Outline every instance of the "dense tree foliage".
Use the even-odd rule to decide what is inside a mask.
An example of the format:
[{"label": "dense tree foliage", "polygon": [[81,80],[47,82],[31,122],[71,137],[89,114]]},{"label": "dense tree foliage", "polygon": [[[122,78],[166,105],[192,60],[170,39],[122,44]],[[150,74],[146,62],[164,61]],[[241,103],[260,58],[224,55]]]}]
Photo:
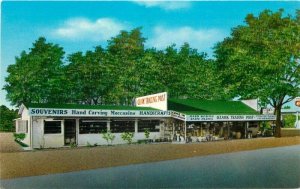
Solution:
[{"label": "dense tree foliage", "polygon": [[18,113],[17,110],[11,110],[5,106],[3,105],[1,105],[0,108],[0,131],[10,132],[15,131],[15,128],[14,121],[12,121],[18,117]]},{"label": "dense tree foliage", "polygon": [[166,91],[169,93],[169,97],[184,98],[201,98],[206,99],[223,98],[220,83],[215,72],[215,62],[208,59],[204,53],[198,53],[196,49],[192,49],[188,44],[184,44],[181,48],[177,49],[175,45],[171,45],[164,50],[149,49],[145,49],[144,44],[146,40],[142,35],[141,28],[137,28],[130,31],[121,31],[119,35],[108,40],[108,45],[105,49],[100,46],[95,47],[93,51],[77,52],[67,56],[66,62],[63,62],[63,58],[64,52],[62,48],[51,43],[47,43],[45,38],[39,38],[34,44],[28,53],[22,52],[20,56],[16,58],[16,63],[9,66],[8,71],[9,75],[6,79],[7,84],[4,88],[8,93],[7,97],[13,105],[19,105],[23,102],[48,103],[63,103],[100,104],[111,104],[130,105],[137,96]]},{"label": "dense tree foliage", "polygon": [[280,137],[280,129],[282,125],[280,120],[281,116],[281,109],[285,103],[287,103],[300,94],[300,14],[299,10],[296,17],[287,16],[283,17],[283,9],[276,12],[265,10],[256,17],[250,13],[245,20],[245,25],[236,27],[232,31],[231,36],[227,38],[223,41],[216,45],[215,50],[217,61],[217,67],[220,71],[222,83],[228,95],[232,97],[251,98],[259,98],[263,106],[268,104],[274,107],[276,116],[276,135]]},{"label": "dense tree foliage", "polygon": [[41,37],[33,44],[33,46],[27,54],[24,50],[21,54],[20,57],[16,57],[16,63],[9,66],[7,72],[10,74],[5,78],[6,84],[4,88],[7,92],[7,99],[14,105],[20,105],[21,103],[34,102],[42,103],[49,102],[53,102],[60,103],[65,101],[63,94],[65,91],[63,86],[65,74],[62,71],[62,67],[63,63],[62,61],[64,53],[63,49],[57,45],[50,43],[46,43],[46,39]]},{"label": "dense tree foliage", "polygon": [[174,44],[161,51],[154,48],[145,48],[145,39],[141,32],[141,28],[137,28],[130,31],[122,31],[116,36],[108,40],[108,44],[106,48],[99,46],[86,52],[77,52],[69,55],[64,59],[64,51],[59,45],[47,43],[45,38],[39,38],[28,52],[22,52],[20,56],[16,58],[16,62],[8,67],[8,75],[4,89],[7,91],[7,99],[14,105],[19,105],[23,102],[52,103],[110,104],[130,105],[135,97],[148,94],[166,91],[171,98],[224,99],[230,99],[238,97],[242,99],[259,98],[262,105],[270,105],[274,107],[277,117],[276,123],[277,133],[280,134],[281,120],[281,109],[285,103],[300,95],[300,12],[298,11],[295,17],[289,16],[283,16],[283,11],[273,12],[266,10],[256,16],[249,14],[245,20],[245,24],[232,29],[231,37],[226,38],[215,46],[216,61],[209,59],[205,53],[199,53],[196,49],[192,49],[187,43],[178,48]]}]

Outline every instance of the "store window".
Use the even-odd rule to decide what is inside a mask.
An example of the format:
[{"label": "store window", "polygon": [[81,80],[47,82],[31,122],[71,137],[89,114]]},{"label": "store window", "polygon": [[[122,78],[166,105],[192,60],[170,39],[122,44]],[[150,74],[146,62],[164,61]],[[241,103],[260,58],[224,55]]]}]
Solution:
[{"label": "store window", "polygon": [[159,132],[159,128],[160,122],[159,120],[142,120],[138,121],[138,132],[144,132],[145,130],[146,129],[147,129],[151,132]]},{"label": "store window", "polygon": [[61,121],[44,121],[44,134],[56,134],[61,133]]},{"label": "store window", "polygon": [[117,120],[113,120],[110,125],[111,132],[114,133],[132,132],[135,132],[134,123],[134,121],[125,121]]},{"label": "store window", "polygon": [[19,133],[27,133],[28,131],[28,121],[26,120],[21,120],[17,119],[15,123],[16,123],[16,132]]},{"label": "store window", "polygon": [[105,121],[89,120],[80,120],[79,129],[79,134],[93,134],[107,132],[107,122]]}]

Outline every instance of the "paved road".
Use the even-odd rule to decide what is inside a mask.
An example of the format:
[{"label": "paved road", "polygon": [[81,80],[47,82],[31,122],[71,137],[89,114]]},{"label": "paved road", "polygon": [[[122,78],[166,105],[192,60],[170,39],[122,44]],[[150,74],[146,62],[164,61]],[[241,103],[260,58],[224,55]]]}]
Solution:
[{"label": "paved road", "polygon": [[7,180],[1,180],[1,186],[4,188],[225,188],[240,188],[244,187],[267,188],[299,188],[300,184],[300,144],[295,146],[271,148],[252,151],[248,151],[218,155],[190,158],[152,163],[134,165],[100,169],[68,173],[42,176],[29,177]]}]

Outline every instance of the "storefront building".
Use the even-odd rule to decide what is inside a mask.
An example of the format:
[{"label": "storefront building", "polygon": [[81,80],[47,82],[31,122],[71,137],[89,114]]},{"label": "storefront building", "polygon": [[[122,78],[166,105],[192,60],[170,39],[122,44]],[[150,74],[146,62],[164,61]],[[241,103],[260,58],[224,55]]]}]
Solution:
[{"label": "storefront building", "polygon": [[106,106],[61,104],[57,105],[53,104],[24,104],[20,107],[19,114],[22,116],[16,120],[16,132],[27,134],[23,142],[32,148],[53,148],[74,145],[82,146],[91,145],[104,145],[108,142],[102,138],[101,133],[109,131],[115,135],[114,144],[119,144],[126,143],[121,137],[121,133],[128,132],[134,133],[133,142],[145,139],[145,128],[150,132],[149,138],[154,141],[175,142],[196,142],[234,138],[248,138],[255,135],[259,122],[266,121],[275,120],[275,116],[271,115],[261,115],[249,104],[239,101],[215,101],[167,99],[167,93],[161,93],[137,98],[135,102],[135,106]]}]

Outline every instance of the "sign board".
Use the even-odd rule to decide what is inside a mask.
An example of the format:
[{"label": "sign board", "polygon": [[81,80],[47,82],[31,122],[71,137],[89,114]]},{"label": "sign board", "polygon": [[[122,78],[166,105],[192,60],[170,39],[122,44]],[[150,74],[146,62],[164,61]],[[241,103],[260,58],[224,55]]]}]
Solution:
[{"label": "sign board", "polygon": [[108,117],[120,117],[137,118],[142,117],[146,118],[172,117],[184,121],[257,121],[276,120],[276,115],[187,115],[177,112],[173,111],[151,110],[108,110],[86,109],[67,109],[45,108],[29,108],[29,116],[37,116],[66,117],[103,117],[101,118]]},{"label": "sign board", "polygon": [[187,115],[186,117],[186,121],[261,121],[276,120],[276,116],[274,115]]},{"label": "sign board", "polygon": [[248,100],[242,100],[241,102],[250,107],[256,111],[260,110],[259,109],[258,104],[258,100],[256,99],[252,99]]},{"label": "sign board", "polygon": [[167,92],[162,92],[164,93],[159,93],[145,96],[139,97],[135,99],[135,105],[138,107],[151,107],[157,109],[166,111],[167,109]]},{"label": "sign board", "polygon": [[155,110],[111,110],[81,109],[66,109],[44,108],[29,108],[29,115],[32,116],[49,116],[70,117],[169,117],[171,116],[171,112],[167,111]]},{"label": "sign board", "polygon": [[300,97],[296,97],[298,98],[295,98],[295,105],[299,107],[300,107]]},{"label": "sign board", "polygon": [[171,114],[172,117],[180,120],[185,121],[186,117],[185,114],[180,113],[178,112],[172,111]]}]

